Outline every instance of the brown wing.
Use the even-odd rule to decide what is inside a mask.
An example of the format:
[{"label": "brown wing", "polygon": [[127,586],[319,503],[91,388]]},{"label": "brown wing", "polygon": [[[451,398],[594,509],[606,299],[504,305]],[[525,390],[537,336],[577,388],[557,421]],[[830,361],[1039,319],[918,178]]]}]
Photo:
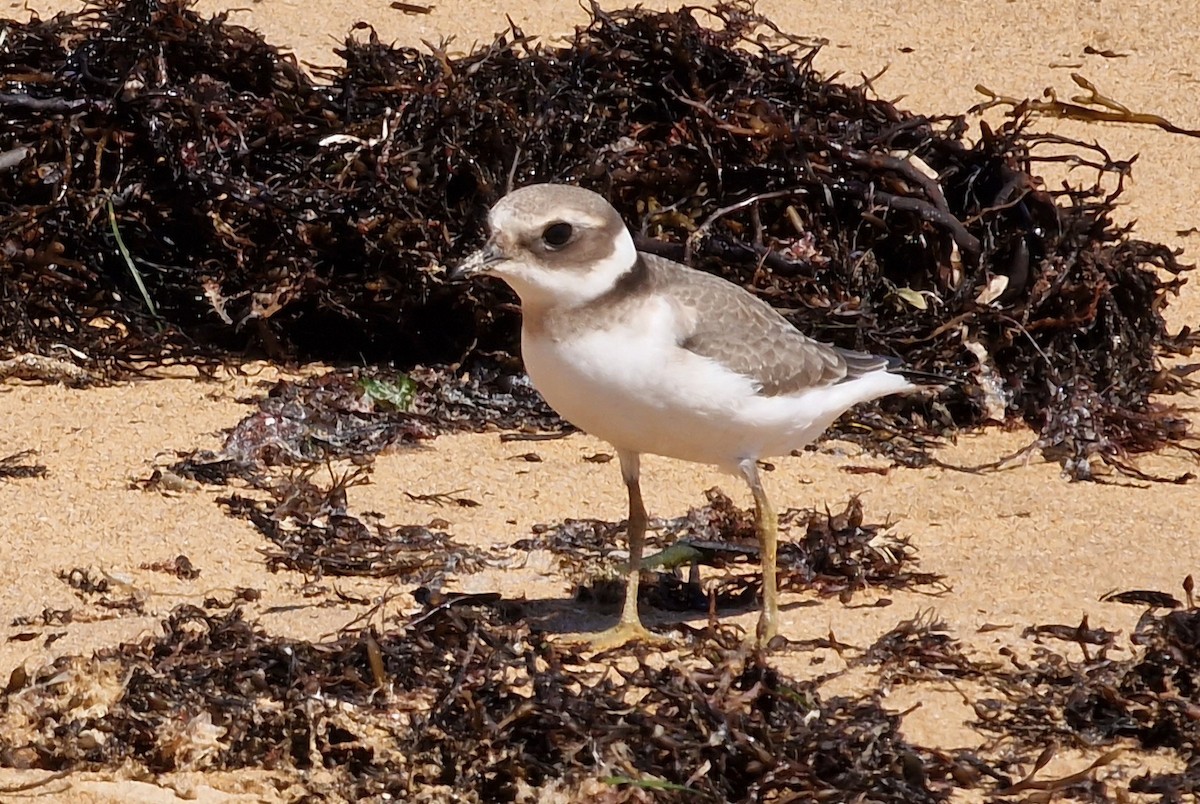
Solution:
[{"label": "brown wing", "polygon": [[827,386],[889,367],[890,359],[844,349],[817,341],[802,334],[770,305],[741,288],[722,279],[652,255],[642,255],[656,286],[665,290],[683,307],[688,325],[678,341],[683,348],[716,361],[733,371],[756,382],[764,396],[784,395],[811,387]]}]

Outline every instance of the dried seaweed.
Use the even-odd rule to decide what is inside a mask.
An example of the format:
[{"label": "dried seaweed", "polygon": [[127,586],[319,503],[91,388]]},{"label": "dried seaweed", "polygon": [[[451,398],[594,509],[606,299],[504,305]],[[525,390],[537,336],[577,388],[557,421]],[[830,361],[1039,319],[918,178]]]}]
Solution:
[{"label": "dried seaweed", "polygon": [[966,656],[959,641],[951,634],[945,622],[938,620],[930,610],[904,621],[877,639],[855,663],[870,666],[880,666],[882,670],[880,685],[886,692],[893,682],[908,683],[918,680],[963,679],[980,679],[996,668],[996,664],[978,663]]},{"label": "dried seaweed", "polygon": [[1087,646],[1099,646],[1101,659],[1116,643],[1117,633],[1103,628],[1090,628],[1086,614],[1078,625],[1046,624],[1027,627],[1021,634],[1026,638],[1032,638],[1039,643],[1044,637],[1077,643],[1086,657],[1090,655]]},{"label": "dried seaweed", "polygon": [[[1045,90],[1045,100],[1031,99],[1018,99],[1002,96],[981,85],[975,88],[990,99],[972,108],[973,113],[998,106],[1006,106],[1027,113],[1049,117],[1067,118],[1092,122],[1114,122],[1154,126],[1170,133],[1200,138],[1200,129],[1188,129],[1177,125],[1157,114],[1133,111],[1124,105],[1100,92],[1097,86],[1079,73],[1071,73],[1071,80],[1088,94],[1073,97],[1070,103],[1059,100],[1052,87]],[[1099,52],[1085,47],[1085,53],[1098,53],[1105,56],[1124,56],[1110,51]]]},{"label": "dried seaweed", "polygon": [[272,637],[234,611],[216,615],[192,606],[179,607],[163,624],[164,635],[100,651],[91,659],[63,658],[0,697],[0,761],[8,765],[56,770],[137,763],[151,772],[259,767],[329,771],[306,782],[311,793],[351,799],[389,794],[399,800],[435,800],[448,791],[467,801],[527,801],[527,790],[574,789],[613,800],[637,800],[637,789],[656,789],[655,801],[750,801],[785,798],[832,801],[935,802],[948,800],[948,761],[902,740],[897,716],[886,712],[875,697],[819,699],[756,659],[715,650],[689,666],[654,667],[642,661],[619,674],[586,672],[578,657],[505,620],[499,608],[463,600],[421,612],[396,632],[352,632],[332,642],[316,644]]},{"label": "dried seaweed", "polygon": [[[385,525],[373,514],[355,515],[349,508],[348,489],[369,482],[370,469],[378,453],[409,446],[440,432],[476,427],[481,420],[455,414],[438,419],[420,411],[442,411],[473,403],[459,399],[454,382],[435,387],[428,382],[439,375],[429,370],[418,374],[419,380],[400,375],[390,377],[355,369],[330,372],[315,378],[276,381],[255,403],[257,408],[230,431],[220,451],[193,450],[135,485],[171,494],[184,483],[226,485],[236,480],[268,498],[231,494],[217,499],[231,516],[250,521],[274,546],[262,550],[268,570],[297,570],[316,580],[326,575],[385,577],[426,584],[441,580],[447,573],[475,571],[487,556],[458,544],[447,534],[422,525]],[[485,402],[502,423],[522,416],[531,395],[492,396]],[[447,495],[431,495],[428,500],[471,506],[479,503]],[[321,473],[329,474],[328,483],[318,482]],[[344,471],[336,468],[338,461],[350,464]]]},{"label": "dried seaweed", "polygon": [[908,535],[891,533],[894,524],[864,524],[862,506],[858,497],[851,497],[842,513],[833,514],[827,509],[823,512],[790,509],[781,516],[781,524],[794,515],[796,524],[804,524],[804,536],[780,551],[779,567],[781,588],[814,587],[823,594],[837,594],[844,602],[854,592],[867,587],[888,590],[933,588],[923,590],[935,594],[945,591],[942,575],[916,570],[916,551]]},{"label": "dried seaweed", "polygon": [[37,453],[33,450],[23,450],[0,458],[0,480],[38,478],[45,477],[47,473],[47,466],[30,461]]},{"label": "dried seaweed", "polygon": [[269,488],[273,501],[262,501],[235,494],[218,500],[232,516],[250,521],[275,547],[262,550],[268,570],[289,569],[318,579],[326,575],[398,578],[405,581],[428,584],[450,572],[471,572],[481,567],[486,555],[455,543],[448,534],[418,525],[389,526],[371,519],[370,515],[356,516],[348,511],[346,489],[366,481],[367,468],[363,467],[335,479],[325,488],[313,482],[314,469],[277,480]]},{"label": "dried seaweed", "polygon": [[1124,603],[1128,604],[1167,608],[1178,608],[1183,604],[1171,594],[1150,590],[1129,590],[1123,592],[1107,594],[1101,597],[1101,601]]},{"label": "dried seaweed", "polygon": [[[840,514],[791,507],[780,514],[780,539],[778,547],[778,576],[780,589],[812,592],[821,596],[838,596],[847,603],[855,591],[870,588],[890,590],[932,588],[935,594],[943,589],[941,575],[916,571],[917,555],[907,536],[890,534],[891,525],[864,524],[861,502],[854,496]],[[695,569],[701,565],[725,569],[757,560],[759,552],[753,510],[740,508],[718,488],[706,491],[707,503],[676,519],[651,519],[646,544],[660,551],[646,556],[645,569],[663,568],[652,584],[644,584],[640,590],[648,602],[672,610],[708,610],[714,602],[720,606],[745,604],[756,597],[760,580],[756,574],[728,573],[703,589]],[[534,537],[516,541],[512,547],[522,550],[548,550],[559,557],[563,569],[589,599],[608,600],[608,593],[585,589],[610,578],[627,555],[623,547],[625,524],[592,519],[569,519],[557,525],[534,525]],[[690,566],[693,570],[686,587],[682,589],[672,570]]]},{"label": "dried seaweed", "polygon": [[199,569],[195,568],[187,556],[180,554],[170,561],[162,561],[140,564],[141,569],[156,571],[171,575],[181,580],[194,580],[199,577],[201,573]]},{"label": "dried seaweed", "polygon": [[[1188,762],[1188,769],[1179,773],[1146,773],[1131,783],[1131,791],[1160,794],[1162,802],[1182,801],[1181,795],[1200,795],[1200,770],[1194,761],[1200,746],[1200,718],[1195,702],[1200,690],[1200,609],[1192,607],[1159,615],[1152,607],[1141,618],[1130,640],[1135,650],[1131,658],[1109,659],[1106,649],[1116,641],[1114,634],[1087,628],[1086,620],[1078,627],[1033,628],[1032,632],[1080,642],[1083,658],[1075,661],[1042,647],[1035,650],[1030,662],[1014,662],[1015,670],[988,675],[987,682],[1003,696],[976,701],[976,729],[995,736],[997,743],[1028,747],[1056,744],[1085,748],[1108,747],[1131,741],[1144,750],[1169,749]],[[1103,645],[1098,657],[1090,654],[1085,643]]]},{"label": "dried seaweed", "polygon": [[178,456],[178,460],[139,483],[142,488],[171,489],[181,481],[223,485],[237,477],[253,485],[269,485],[266,477],[273,468],[310,466],[336,460],[348,460],[358,465],[369,465],[377,454],[416,444],[441,433],[501,427],[534,426],[561,430],[566,426],[552,414],[527,382],[514,381],[507,392],[497,385],[492,393],[481,392],[478,377],[456,377],[436,369],[423,369],[404,375],[353,369],[335,370],[314,378],[281,380],[271,385],[265,395],[254,400],[257,410],[243,418],[227,436],[221,450],[197,450]]},{"label": "dried seaweed", "polygon": [[[564,46],[540,45],[515,29],[463,56],[382,45],[370,32],[339,50],[343,63],[310,76],[256,34],[218,17],[206,20],[177,0],[102,0],[79,13],[5,25],[7,46],[0,58],[0,193],[11,201],[0,210],[0,343],[15,354],[43,355],[63,344],[86,356],[89,367],[111,370],[143,360],[206,359],[248,347],[305,358],[391,361],[404,370],[420,364],[462,364],[487,378],[483,398],[516,376],[516,309],[505,287],[448,287],[441,272],[480,240],[485,208],[510,186],[542,180],[573,181],[606,193],[638,233],[643,247],[684,258],[754,289],[818,338],[901,356],[920,368],[969,375],[970,381],[944,393],[938,404],[900,399],[880,407],[891,431],[920,432],[1020,416],[1073,477],[1091,477],[1096,459],[1136,475],[1130,456],[1166,445],[1191,445],[1186,418],[1150,395],[1189,386],[1185,371],[1165,370],[1161,358],[1190,350],[1192,333],[1168,334],[1161,312],[1186,270],[1168,248],[1134,238],[1111,220],[1130,165],[1094,145],[1031,131],[1028,104],[968,146],[964,117],[929,118],[870,97],[869,86],[838,85],[811,68],[819,46],[783,32],[745,4],[720,4],[709,10],[591,12],[591,20]],[[1093,186],[1044,189],[1034,169],[1052,160],[1095,170]],[[479,422],[491,411],[472,401],[456,414]]]},{"label": "dried seaweed", "polygon": [[507,430],[535,431],[546,434],[572,432],[576,429],[558,417],[533,388],[529,378],[505,362],[492,365],[477,363],[471,372],[460,373],[444,368],[418,368],[409,374],[417,386],[411,412],[423,417],[437,433],[466,431]]},{"label": "dried seaweed", "polygon": [[129,615],[144,615],[147,595],[142,591],[134,588],[126,582],[116,578],[103,571],[84,567],[75,567],[68,570],[59,571],[56,576],[71,588],[80,600],[93,604],[114,616]]},{"label": "dried seaweed", "polygon": [[[912,802],[947,801],[955,790],[992,788],[999,797],[1035,792],[1093,802],[1123,801],[1124,790],[1156,795],[1165,804],[1200,794],[1200,776],[1194,762],[1200,729],[1194,701],[1200,688],[1200,609],[1145,614],[1131,640],[1134,655],[1120,660],[1102,656],[1074,660],[1037,645],[1029,662],[977,663],[966,658],[952,635],[928,613],[901,623],[860,654],[849,646],[851,664],[882,667],[877,680],[857,697],[820,697],[819,681],[801,682],[772,669],[756,654],[706,641],[663,666],[655,651],[637,651],[608,667],[588,663],[571,648],[530,630],[520,604],[489,595],[416,595],[425,608],[390,630],[348,630],[332,641],[313,643],[271,636],[235,608],[223,612],[182,605],[163,623],[163,634],[13,675],[0,699],[0,765],[56,771],[133,765],[151,772],[269,768],[281,773],[301,772],[309,795],[353,799],[386,794],[400,800],[441,800],[450,792],[466,801],[526,801],[540,792],[614,800],[719,801],[794,800]],[[892,684],[939,682],[964,678],[1002,695],[974,700],[977,730],[996,736],[1002,752],[930,750],[904,742],[899,733],[900,717],[880,704]],[[1098,774],[1130,740],[1138,750],[1171,751],[1189,763],[1181,772],[1145,772],[1131,780]],[[1060,745],[1090,750],[1094,760],[1059,778],[1041,773]]]},{"label": "dried seaweed", "polygon": [[377,386],[402,387],[407,378],[397,380],[350,369],[299,381],[279,380],[257,404],[258,411],[242,420],[228,436],[217,459],[241,466],[270,467],[313,463],[335,458],[361,458],[431,437],[433,429],[405,409],[396,409],[393,394],[380,394]]}]

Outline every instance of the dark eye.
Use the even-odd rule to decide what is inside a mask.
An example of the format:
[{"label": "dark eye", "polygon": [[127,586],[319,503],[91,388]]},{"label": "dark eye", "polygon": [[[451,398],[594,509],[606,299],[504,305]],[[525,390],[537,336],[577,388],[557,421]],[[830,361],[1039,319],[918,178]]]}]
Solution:
[{"label": "dark eye", "polygon": [[557,249],[566,245],[571,238],[573,233],[573,227],[568,223],[562,222],[558,222],[547,226],[542,235],[542,239],[546,246],[552,249]]}]

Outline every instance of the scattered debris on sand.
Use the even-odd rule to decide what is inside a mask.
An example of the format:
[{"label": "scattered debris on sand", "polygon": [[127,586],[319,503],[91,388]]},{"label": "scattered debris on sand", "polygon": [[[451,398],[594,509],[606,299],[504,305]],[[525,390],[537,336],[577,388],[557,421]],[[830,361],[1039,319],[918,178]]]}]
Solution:
[{"label": "scattered debris on sand", "polygon": [[[780,542],[778,548],[778,581],[781,589],[809,592],[850,602],[855,592],[867,589],[923,591],[935,595],[945,590],[941,576],[916,570],[916,552],[907,536],[891,533],[891,524],[864,524],[861,502],[853,497],[840,514],[791,507],[780,513]],[[757,565],[759,552],[752,509],[742,509],[716,487],[706,492],[708,503],[672,520],[651,519],[646,545],[659,551],[645,556],[644,568],[655,573],[654,583],[643,583],[639,591],[652,606],[675,611],[714,611],[754,603],[762,581],[756,573],[735,572],[737,565]],[[592,519],[570,519],[556,525],[535,525],[533,537],[517,541],[512,547],[519,550],[547,550],[559,557],[563,572],[579,586],[579,593],[586,599],[608,600],[624,580],[618,568],[625,557],[625,524]],[[698,571],[700,565],[728,571],[701,584]],[[680,579],[677,570],[690,569],[686,583]]]},{"label": "scattered debris on sand", "polygon": [[39,478],[47,476],[47,466],[32,461],[36,454],[35,450],[23,450],[0,458],[0,480]]},{"label": "scattered debris on sand", "polygon": [[[1054,745],[1090,749],[1131,744],[1146,751],[1168,750],[1183,760],[1184,769],[1174,773],[1142,774],[1130,781],[1130,791],[1158,795],[1161,802],[1175,802],[1200,794],[1200,767],[1196,760],[1200,746],[1200,723],[1195,702],[1200,685],[1200,611],[1190,601],[1187,608],[1159,613],[1154,606],[1146,611],[1129,640],[1135,651],[1129,659],[1112,659],[1106,654],[1116,643],[1116,635],[1101,629],[1089,629],[1085,620],[1076,628],[1056,626],[1051,629],[1058,637],[1078,642],[1082,659],[1069,660],[1047,646],[1038,647],[1029,661],[1015,661],[1008,671],[986,677],[998,696],[974,701],[977,720],[972,726],[994,737],[994,746],[1016,755]],[[1191,598],[1192,579],[1189,575],[1184,584]],[[1032,633],[1045,633],[1047,629],[1034,627]]]},{"label": "scattered debris on sand", "polygon": [[[63,657],[46,669],[15,672],[0,700],[0,764],[55,771],[134,764],[152,773],[261,767],[283,772],[323,768],[325,774],[307,777],[311,794],[351,800],[388,794],[400,800],[433,799],[452,789],[463,800],[518,801],[543,790],[607,792],[610,800],[723,801],[756,801],[781,796],[825,801],[948,802],[954,790],[974,789],[1002,796],[1035,789],[1090,802],[1122,801],[1123,790],[1157,795],[1164,804],[1200,792],[1195,763],[1198,729],[1192,701],[1200,678],[1199,609],[1147,612],[1133,637],[1131,658],[1068,658],[1042,645],[1028,663],[976,664],[935,619],[906,622],[865,650],[837,644],[839,652],[881,669],[878,685],[854,697],[820,695],[821,680],[801,682],[774,671],[732,638],[706,641],[664,665],[656,650],[635,650],[623,664],[597,665],[523,624],[519,603],[503,603],[494,595],[447,595],[383,633],[373,628],[347,631],[332,641],[313,643],[274,637],[240,612],[180,605],[163,624],[163,634],[99,651],[90,657]],[[997,736],[997,745],[976,750],[929,750],[904,741],[899,730],[901,717],[883,706],[887,686],[969,679],[999,693],[976,701],[977,729]],[[1038,778],[1056,745],[1096,750],[1131,744],[1137,749],[1171,752],[1189,763],[1185,771],[1100,779],[1119,752],[1107,749],[1085,770],[1060,779]]]},{"label": "scattered debris on sand", "polygon": [[265,502],[235,494],[219,500],[233,516],[249,520],[275,547],[263,550],[268,570],[286,569],[301,572],[315,580],[328,576],[355,576],[398,579],[413,583],[430,584],[452,572],[469,572],[480,566],[488,556],[456,543],[448,534],[420,525],[389,526],[364,516],[355,516],[346,510],[346,489],[360,480],[364,474],[356,473],[335,479],[329,488],[318,487],[306,474],[295,476],[273,488],[273,501]]},{"label": "scattered debris on sand", "polygon": [[554,416],[526,379],[485,392],[478,376],[455,376],[442,370],[422,369],[406,375],[346,369],[303,379],[286,379],[270,384],[263,394],[250,401],[257,407],[229,432],[220,450],[198,450],[177,456],[177,460],[138,484],[145,489],[169,490],[183,481],[223,485],[236,476],[252,486],[270,485],[265,473],[281,467],[310,468],[341,460],[360,467],[369,466],[378,454],[410,446],[441,433],[506,428],[565,432],[573,429]]}]

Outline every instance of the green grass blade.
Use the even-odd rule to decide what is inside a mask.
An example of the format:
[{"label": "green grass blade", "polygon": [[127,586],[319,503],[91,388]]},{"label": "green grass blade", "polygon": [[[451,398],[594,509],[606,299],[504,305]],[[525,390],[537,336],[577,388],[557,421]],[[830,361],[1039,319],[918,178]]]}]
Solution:
[{"label": "green grass blade", "polygon": [[626,776],[602,777],[599,781],[604,784],[615,786],[628,785],[642,789],[689,793],[698,795],[702,792],[669,781],[657,779],[637,779]]},{"label": "green grass blade", "polygon": [[119,250],[123,257],[149,311],[153,317],[159,318],[158,312],[145,284],[142,276],[137,268],[131,255],[122,237],[118,227],[113,204],[110,197],[106,202],[110,226]]}]

